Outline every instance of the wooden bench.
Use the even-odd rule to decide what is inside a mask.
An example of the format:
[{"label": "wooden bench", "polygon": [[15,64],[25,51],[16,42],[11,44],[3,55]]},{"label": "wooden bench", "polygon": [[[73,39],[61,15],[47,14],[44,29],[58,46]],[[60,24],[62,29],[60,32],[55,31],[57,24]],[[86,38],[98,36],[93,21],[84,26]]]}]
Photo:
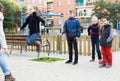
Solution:
[{"label": "wooden bench", "polygon": [[[6,35],[6,40],[8,45],[11,45],[10,50],[10,54],[12,54],[12,49],[13,51],[14,46],[18,46],[16,45],[20,46],[20,53],[22,53],[23,47],[24,46],[25,46],[27,51],[27,46],[35,46],[33,45],[27,45],[26,42],[27,35],[21,34],[6,34],[5,37]],[[48,53],[48,57],[50,53],[50,43],[48,39],[42,39],[40,35],[39,38],[35,39],[38,41],[40,41],[41,47],[48,47],[48,52],[47,50]],[[39,58],[40,57],[40,53],[38,53],[37,57]]]}]

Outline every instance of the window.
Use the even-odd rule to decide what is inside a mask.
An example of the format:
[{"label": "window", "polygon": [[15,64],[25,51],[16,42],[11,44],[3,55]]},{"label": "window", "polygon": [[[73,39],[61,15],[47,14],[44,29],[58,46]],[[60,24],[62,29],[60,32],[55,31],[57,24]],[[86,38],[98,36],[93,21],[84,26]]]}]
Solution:
[{"label": "window", "polygon": [[35,3],[36,0],[32,0],[32,3]]},{"label": "window", "polygon": [[66,3],[69,5],[71,5],[71,1],[70,0]]},{"label": "window", "polygon": [[38,3],[41,4],[42,2],[42,0],[38,0]]},{"label": "window", "polygon": [[58,25],[61,26],[62,22],[59,18],[58,23]]},{"label": "window", "polygon": [[62,5],[61,2],[58,2],[58,6],[61,6]]},{"label": "window", "polygon": [[77,16],[82,17],[87,17],[85,16],[89,17],[88,16],[90,17],[92,13],[92,9],[80,9],[78,10],[77,11]]},{"label": "window", "polygon": [[27,0],[27,3],[30,3],[30,0]]},{"label": "window", "polygon": [[50,7],[51,7],[52,10],[53,8],[53,4],[52,3]]}]

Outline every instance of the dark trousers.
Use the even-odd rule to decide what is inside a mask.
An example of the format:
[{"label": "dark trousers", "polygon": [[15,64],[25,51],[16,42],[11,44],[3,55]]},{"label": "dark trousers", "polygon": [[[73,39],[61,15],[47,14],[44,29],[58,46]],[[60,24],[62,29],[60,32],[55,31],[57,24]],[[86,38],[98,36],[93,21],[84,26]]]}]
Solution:
[{"label": "dark trousers", "polygon": [[74,62],[78,62],[78,48],[77,41],[73,38],[67,38],[68,46],[69,56],[69,60],[72,61],[73,59],[73,48],[74,46],[75,57]]},{"label": "dark trousers", "polygon": [[101,54],[99,46],[99,38],[91,38],[92,48],[92,59],[95,59],[95,47],[96,45],[96,49],[98,56],[98,60],[99,60],[103,59],[101,58]]}]

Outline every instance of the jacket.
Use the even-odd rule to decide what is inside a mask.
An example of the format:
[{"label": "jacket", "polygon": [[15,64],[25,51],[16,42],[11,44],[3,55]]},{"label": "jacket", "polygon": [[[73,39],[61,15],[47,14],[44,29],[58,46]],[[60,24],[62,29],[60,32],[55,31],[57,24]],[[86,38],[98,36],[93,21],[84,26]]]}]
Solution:
[{"label": "jacket", "polygon": [[92,39],[93,38],[99,38],[99,29],[98,24],[93,24],[89,26],[88,31],[88,35],[90,35]]},{"label": "jacket", "polygon": [[80,27],[80,22],[76,19],[77,18],[71,17],[67,20],[66,21],[63,27],[63,34],[66,34],[67,37],[70,38],[80,37],[80,32],[81,34]]},{"label": "jacket", "polygon": [[100,45],[102,46],[110,48],[112,47],[113,33],[113,29],[109,23],[108,25],[104,25],[102,29],[101,28],[101,32]]},{"label": "jacket", "polygon": [[39,26],[39,22],[41,22],[45,27],[45,22],[41,17],[37,16],[37,13],[35,12],[34,11],[32,15],[31,13],[31,15],[27,17],[25,22],[21,28],[21,30],[27,26],[27,24],[30,31],[30,35],[32,35],[34,33],[39,33],[40,31]]},{"label": "jacket", "polygon": [[2,12],[0,12],[0,40],[1,48],[7,48],[6,39],[5,38],[5,34],[3,28],[3,23],[4,17]]}]

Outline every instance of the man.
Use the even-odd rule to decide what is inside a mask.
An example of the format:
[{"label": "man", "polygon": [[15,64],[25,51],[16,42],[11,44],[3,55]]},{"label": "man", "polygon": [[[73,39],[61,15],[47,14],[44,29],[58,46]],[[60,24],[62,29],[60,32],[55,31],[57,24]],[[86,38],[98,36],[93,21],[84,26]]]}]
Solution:
[{"label": "man", "polygon": [[37,52],[40,53],[40,41],[37,41],[34,39],[38,38],[41,30],[40,31],[39,24],[40,22],[43,23],[44,27],[45,25],[45,21],[39,16],[37,16],[37,14],[34,10],[33,13],[29,15],[26,19],[25,23],[23,25],[20,29],[21,30],[27,26],[28,25],[29,30],[29,34],[27,38],[26,43],[29,45],[36,45],[37,49]]},{"label": "man", "polygon": [[72,10],[69,11],[70,16],[69,16],[68,20],[65,21],[63,28],[63,34],[66,34],[67,38],[68,45],[69,55],[69,60],[65,62],[67,63],[65,64],[71,63],[73,59],[73,57],[72,59],[73,53],[72,48],[74,47],[75,54],[75,58],[73,64],[74,65],[78,63],[78,49],[77,42],[80,36],[80,31],[81,33],[80,28],[80,22],[73,16],[75,16],[75,12]]}]

